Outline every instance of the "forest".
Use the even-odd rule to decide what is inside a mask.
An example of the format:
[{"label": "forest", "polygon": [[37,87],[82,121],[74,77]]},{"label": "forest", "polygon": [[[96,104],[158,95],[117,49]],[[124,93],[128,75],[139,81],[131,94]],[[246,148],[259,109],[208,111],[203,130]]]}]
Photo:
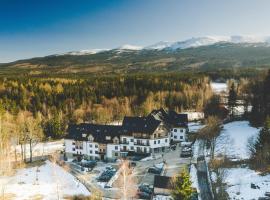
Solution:
[{"label": "forest", "polygon": [[126,115],[144,115],[148,113],[153,109],[162,107],[178,111],[189,110],[202,110],[208,99],[213,95],[209,84],[210,80],[205,75],[183,74],[171,74],[129,75],[92,77],[83,79],[65,78],[35,78],[31,77],[27,78],[2,78],[0,81],[0,104],[3,110],[16,117],[23,112],[27,112],[35,118],[39,116],[43,131],[46,137],[59,138],[63,137],[66,126],[70,123],[90,122],[101,123],[108,123],[121,120]]}]

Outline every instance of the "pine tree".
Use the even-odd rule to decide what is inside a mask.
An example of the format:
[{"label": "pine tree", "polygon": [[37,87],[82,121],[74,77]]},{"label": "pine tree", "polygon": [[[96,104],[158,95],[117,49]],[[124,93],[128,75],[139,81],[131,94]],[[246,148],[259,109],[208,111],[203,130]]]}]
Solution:
[{"label": "pine tree", "polygon": [[270,119],[268,116],[267,118],[264,126],[261,130],[257,139],[257,140],[254,145],[254,150],[253,155],[252,155],[255,160],[256,165],[258,165],[258,167],[262,167],[266,166],[270,164]]},{"label": "pine tree", "polygon": [[180,174],[173,178],[172,183],[173,188],[172,193],[172,197],[173,195],[174,200],[190,200],[193,192],[191,185],[193,183],[191,183],[189,174],[184,170],[180,173]]},{"label": "pine tree", "polygon": [[230,112],[231,116],[234,117],[234,109],[236,105],[237,101],[236,103],[237,99],[237,93],[235,88],[235,84],[233,82],[232,84],[229,92],[228,101],[228,105]]}]

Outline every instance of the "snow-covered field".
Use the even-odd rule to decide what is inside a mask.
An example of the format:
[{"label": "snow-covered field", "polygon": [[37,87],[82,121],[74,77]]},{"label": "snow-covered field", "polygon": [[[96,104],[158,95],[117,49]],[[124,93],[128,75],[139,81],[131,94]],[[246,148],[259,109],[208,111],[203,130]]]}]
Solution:
[{"label": "snow-covered field", "polygon": [[214,93],[220,93],[224,91],[227,91],[227,85],[228,84],[224,83],[211,82],[211,86]]},{"label": "snow-covered field", "polygon": [[189,131],[192,132],[197,132],[198,131],[205,126],[206,125],[204,125],[200,122],[189,122],[188,125]]},{"label": "snow-covered field", "polygon": [[248,159],[250,155],[249,156],[248,146],[247,148],[248,143],[248,139],[252,137],[256,138],[259,132],[259,129],[250,126],[248,121],[236,121],[224,125],[224,129],[223,129],[220,137],[218,138],[217,142],[216,151],[216,155],[223,154],[227,155],[229,158],[234,159]]},{"label": "snow-covered field", "polygon": [[[64,149],[64,140],[56,140],[58,141],[48,142],[42,142],[37,144],[33,146],[33,156],[41,156],[51,154],[57,151],[60,151]],[[29,157],[30,155],[29,146],[27,143],[26,148],[26,156]],[[18,144],[16,148],[18,153],[19,154],[20,154],[21,148],[20,144],[19,146]]]},{"label": "snow-covered field", "polygon": [[[257,199],[260,197],[264,197],[265,192],[270,192],[270,175],[265,176],[261,176],[256,172],[247,168],[231,168],[233,169],[228,169],[227,173],[226,182],[228,185],[227,191],[230,197],[230,199],[241,200],[248,200]],[[251,183],[255,184],[256,185],[260,187],[257,189],[252,189],[251,187]]]},{"label": "snow-covered field", "polygon": [[0,177],[1,189],[7,194],[14,194],[16,200],[33,199],[36,197],[41,197],[38,199],[51,200],[58,199],[62,199],[66,196],[77,195],[81,194],[84,195],[90,195],[89,191],[68,172],[63,169],[57,165],[50,162],[51,161],[46,161],[45,164],[39,167],[35,167],[20,169],[16,172],[16,174],[10,177]]}]

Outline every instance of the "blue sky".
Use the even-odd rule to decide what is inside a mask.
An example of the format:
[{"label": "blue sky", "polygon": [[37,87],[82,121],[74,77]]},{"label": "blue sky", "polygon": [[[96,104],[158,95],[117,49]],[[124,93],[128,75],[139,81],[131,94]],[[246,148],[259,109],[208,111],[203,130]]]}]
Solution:
[{"label": "blue sky", "polygon": [[270,6],[270,0],[158,0],[0,0],[0,62],[7,62],[30,57],[40,56],[76,50],[100,48],[112,48],[120,46],[124,44],[130,44],[142,46],[149,45],[164,40],[173,41],[186,39],[192,37],[211,35],[270,35],[270,28],[269,24],[270,14],[269,10]]}]

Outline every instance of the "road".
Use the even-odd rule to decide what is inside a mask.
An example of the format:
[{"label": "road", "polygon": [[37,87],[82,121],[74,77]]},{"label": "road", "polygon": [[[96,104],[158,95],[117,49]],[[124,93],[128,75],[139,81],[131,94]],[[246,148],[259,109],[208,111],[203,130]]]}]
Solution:
[{"label": "road", "polygon": [[199,155],[197,159],[197,170],[198,182],[200,190],[200,196],[202,200],[213,200],[213,196],[210,185],[207,170],[207,164],[205,160],[204,153],[204,145],[203,141],[200,141],[199,146]]}]

